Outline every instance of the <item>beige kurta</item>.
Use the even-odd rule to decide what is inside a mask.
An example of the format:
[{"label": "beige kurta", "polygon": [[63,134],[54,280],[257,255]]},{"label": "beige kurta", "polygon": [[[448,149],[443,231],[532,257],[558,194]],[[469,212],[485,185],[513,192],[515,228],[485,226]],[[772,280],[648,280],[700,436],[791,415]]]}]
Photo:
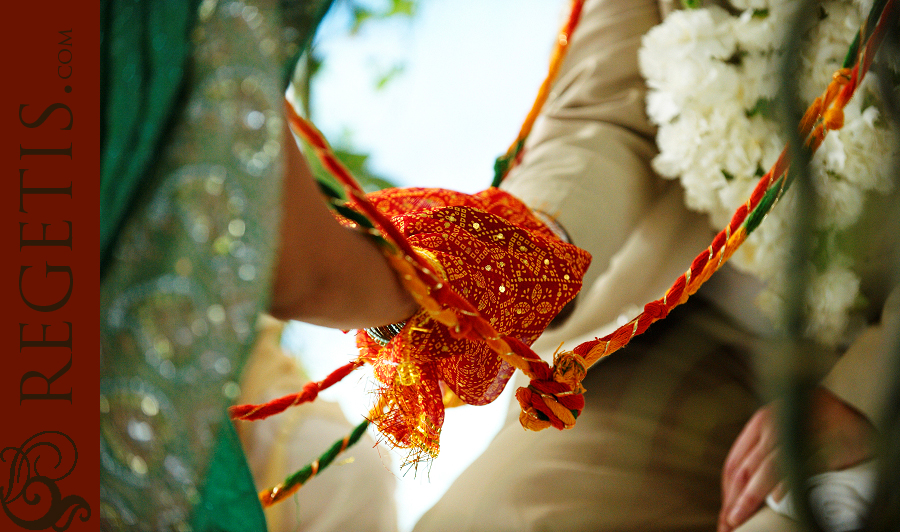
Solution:
[{"label": "beige kurta", "polygon": [[[713,530],[719,508],[719,471],[732,441],[756,406],[748,362],[755,338],[699,299],[654,326],[625,349],[594,368],[585,381],[587,404],[573,431],[524,432],[513,417],[485,453],[453,485],[443,499],[420,520],[416,531],[649,530]],[[649,165],[655,152],[654,131],[644,113],[644,84],[637,67],[637,53],[642,35],[661,20],[657,0],[601,1],[588,1],[554,90],[527,144],[523,161],[502,186],[532,207],[556,217],[577,244],[594,256],[576,311],[562,328],[544,334],[534,347],[543,357],[551,354],[562,340],[570,348],[583,341],[612,331],[620,317],[631,320],[645,302],[655,299],[688,267],[693,256],[708,245],[713,235],[706,218],[685,209],[679,184],[656,177]]]},{"label": "beige kurta", "polygon": [[[374,443],[367,435],[357,447],[339,456],[336,464],[352,463],[352,467],[331,466],[326,473],[313,479],[292,497],[265,510],[268,532],[330,532],[339,530],[377,532],[395,532],[397,525],[394,501],[395,479],[384,464],[382,456],[372,449]],[[347,435],[353,428],[337,404],[321,399],[254,423],[238,422],[237,427],[254,480],[259,490],[269,489],[322,454],[329,446]],[[260,404],[300,390],[309,380],[293,357],[281,349],[281,334],[284,323],[267,316],[261,316],[256,344],[241,379],[241,395],[237,404]]]},{"label": "beige kurta", "polygon": [[[739,430],[759,404],[750,367],[751,355],[763,356],[768,325],[749,304],[759,287],[753,279],[725,266],[691,302],[676,311],[622,351],[595,367],[585,381],[587,404],[573,431],[524,432],[513,416],[488,449],[417,524],[415,531],[648,530],[714,530],[720,506],[721,466]],[[612,331],[621,321],[633,318],[643,304],[660,296],[714,237],[706,218],[685,208],[679,183],[658,178],[648,164],[656,151],[653,130],[644,113],[645,85],[638,72],[637,55],[641,37],[671,9],[671,2],[655,0],[589,0],[550,98],[528,142],[522,163],[502,186],[534,208],[556,217],[578,245],[594,256],[574,315],[559,329],[545,333],[535,345],[536,352],[548,358],[563,340],[568,347]],[[857,377],[829,377],[830,389],[868,414],[877,399],[859,399],[859,367],[869,367],[872,350],[854,349],[843,371]],[[787,519],[763,510],[745,530],[788,530]]]}]

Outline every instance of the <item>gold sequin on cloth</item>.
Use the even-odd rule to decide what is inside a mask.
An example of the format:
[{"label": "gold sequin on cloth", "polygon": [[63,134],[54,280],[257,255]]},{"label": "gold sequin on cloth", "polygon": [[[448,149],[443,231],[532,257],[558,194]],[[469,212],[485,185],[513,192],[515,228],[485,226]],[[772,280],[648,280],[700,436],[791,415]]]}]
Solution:
[{"label": "gold sequin on cloth", "polygon": [[[495,187],[473,195],[438,189],[409,188],[380,191],[367,196],[375,207],[388,216],[413,247],[440,265],[440,273],[453,290],[470,302],[501,336],[512,336],[530,346],[567,302],[575,298],[591,258],[588,253],[560,240],[521,201]],[[361,331],[356,339],[364,357],[373,363],[375,376],[383,385],[379,397],[387,410],[373,413],[373,422],[393,445],[436,457],[444,414],[441,386],[442,382],[466,404],[485,405],[498,397],[515,368],[500,359],[484,342],[466,338],[466,331],[455,331],[433,321],[423,310],[409,320],[403,330],[384,347]]]}]

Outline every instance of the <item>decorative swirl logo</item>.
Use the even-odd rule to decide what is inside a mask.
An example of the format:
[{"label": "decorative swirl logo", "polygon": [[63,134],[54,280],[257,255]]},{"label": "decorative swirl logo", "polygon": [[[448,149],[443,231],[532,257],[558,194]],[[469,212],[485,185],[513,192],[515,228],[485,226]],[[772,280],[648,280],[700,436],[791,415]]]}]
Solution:
[{"label": "decorative swirl logo", "polygon": [[74,441],[67,435],[57,431],[43,431],[32,436],[19,447],[7,447],[0,451],[0,462],[10,463],[8,487],[0,486],[0,504],[8,517],[19,527],[29,530],[43,530],[51,527],[58,532],[67,530],[76,516],[84,523],[90,519],[91,509],[86,500],[76,495],[63,496],[56,483],[69,475],[75,468],[78,456]]}]

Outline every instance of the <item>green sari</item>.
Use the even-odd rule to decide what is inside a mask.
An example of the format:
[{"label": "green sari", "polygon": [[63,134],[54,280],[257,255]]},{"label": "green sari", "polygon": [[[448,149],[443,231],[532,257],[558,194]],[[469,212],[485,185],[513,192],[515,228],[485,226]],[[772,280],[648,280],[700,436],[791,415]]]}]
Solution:
[{"label": "green sari", "polygon": [[156,530],[265,531],[265,520],[235,431],[224,411],[237,395],[240,372],[253,344],[256,315],[267,306],[278,238],[283,142],[282,102],[286,67],[308,43],[332,0],[312,0],[281,5],[277,0],[101,2],[102,119],[101,158],[101,529]]}]

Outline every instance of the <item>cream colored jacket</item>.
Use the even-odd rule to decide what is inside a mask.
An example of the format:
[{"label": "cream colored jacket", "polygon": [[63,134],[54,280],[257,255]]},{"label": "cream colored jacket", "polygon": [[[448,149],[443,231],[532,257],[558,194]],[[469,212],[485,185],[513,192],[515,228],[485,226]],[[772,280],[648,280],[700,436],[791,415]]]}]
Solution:
[{"label": "cream colored jacket", "polygon": [[[620,2],[622,14],[614,18],[588,18],[581,21],[570,55],[566,58],[544,111],[527,142],[522,164],[512,171],[502,187],[535,208],[556,218],[576,243],[594,256],[575,312],[561,329],[545,333],[534,347],[543,356],[553,352],[561,341],[569,348],[594,337],[605,335],[637,315],[645,303],[657,298],[688,268],[692,259],[711,242],[714,235],[705,216],[689,211],[684,205],[680,183],[659,178],[649,166],[656,151],[653,128],[644,111],[645,84],[638,71],[636,58],[641,36],[628,31],[628,27],[645,25],[648,18],[671,12],[675,0],[660,0],[658,14],[638,9],[628,1]],[[877,424],[889,366],[887,326],[878,321],[854,342],[822,383]],[[752,304],[760,287],[757,280],[726,266],[698,293],[748,329],[765,338],[772,329]],[[871,313],[876,316],[889,288],[884,272],[890,264],[872,264],[870,279],[863,278],[863,289],[869,288],[868,298],[875,303]],[[896,314],[898,295],[894,295],[894,310],[882,312],[888,322]],[[894,236],[880,239],[881,248],[893,246]],[[870,252],[871,257],[884,256],[883,250]]]}]

